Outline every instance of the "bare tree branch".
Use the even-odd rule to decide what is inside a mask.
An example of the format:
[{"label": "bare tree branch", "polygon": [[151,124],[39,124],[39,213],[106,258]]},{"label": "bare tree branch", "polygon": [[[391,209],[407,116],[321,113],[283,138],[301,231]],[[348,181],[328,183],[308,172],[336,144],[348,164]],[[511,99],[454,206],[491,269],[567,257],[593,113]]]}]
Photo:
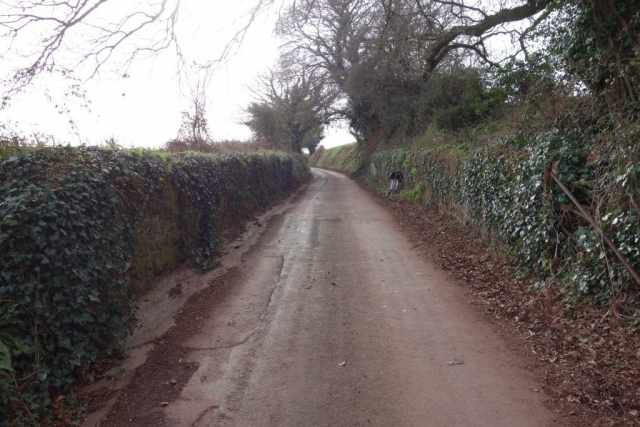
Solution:
[{"label": "bare tree branch", "polygon": [[[5,53],[12,52],[24,61],[14,69],[11,76],[4,81],[7,90],[3,98],[2,107],[6,106],[10,96],[27,87],[41,74],[59,71],[67,75],[79,69],[88,67],[88,79],[94,78],[107,63],[116,64],[120,75],[127,76],[132,63],[137,60],[153,57],[164,51],[172,50],[177,59],[178,71],[182,70],[186,62],[180,43],[178,28],[183,0],[128,0],[124,2],[116,0],[2,0],[0,4],[0,45],[4,42]],[[273,4],[276,0],[256,0],[249,12],[238,20],[240,27],[231,37],[215,59],[199,64],[201,69],[209,73],[236,52],[256,18]],[[15,51],[17,41],[21,41],[24,51]],[[115,63],[116,53],[120,63]]]},{"label": "bare tree branch", "polygon": [[507,9],[503,9],[491,15],[487,15],[484,19],[475,24],[454,26],[438,37],[426,50],[424,57],[425,64],[423,74],[423,79],[428,79],[430,75],[436,68],[440,62],[444,57],[443,52],[447,51],[447,47],[457,38],[461,36],[479,37],[489,30],[503,24],[522,20],[531,17],[545,9],[552,0],[529,0],[523,5]]}]

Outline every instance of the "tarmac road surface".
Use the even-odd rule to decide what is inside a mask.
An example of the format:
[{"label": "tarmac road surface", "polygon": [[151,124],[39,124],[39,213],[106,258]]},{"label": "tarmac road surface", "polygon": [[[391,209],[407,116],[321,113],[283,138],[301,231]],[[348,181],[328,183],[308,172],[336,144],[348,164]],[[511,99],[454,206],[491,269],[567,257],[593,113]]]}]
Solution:
[{"label": "tarmac road surface", "polygon": [[244,257],[228,294],[214,306],[200,331],[181,344],[190,350],[185,360],[199,365],[176,400],[156,409],[163,412],[163,423],[170,426],[327,426],[523,427],[563,425],[545,405],[539,381],[525,366],[527,361],[509,348],[514,345],[469,302],[465,288],[455,283],[417,251],[390,214],[371,195],[342,174],[314,169],[315,181],[297,197],[287,210],[265,222],[262,236]]}]

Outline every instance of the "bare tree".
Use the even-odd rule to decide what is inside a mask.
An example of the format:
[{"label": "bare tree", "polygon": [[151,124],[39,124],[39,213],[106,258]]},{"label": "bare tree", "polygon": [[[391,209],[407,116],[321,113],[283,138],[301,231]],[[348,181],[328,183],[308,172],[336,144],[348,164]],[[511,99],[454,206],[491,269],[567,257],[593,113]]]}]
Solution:
[{"label": "bare tree", "polygon": [[179,132],[179,136],[186,140],[190,140],[198,144],[205,144],[211,142],[208,125],[206,117],[207,103],[206,90],[207,86],[202,80],[198,80],[197,84],[191,91],[191,109],[182,112],[183,118],[183,122]]},{"label": "bare tree", "polygon": [[286,39],[284,56],[291,62],[329,76],[349,101],[343,112],[359,142],[370,140],[373,134],[379,135],[383,126],[387,130],[400,128],[410,131],[419,131],[416,127],[425,113],[417,103],[423,101],[422,94],[429,90],[430,81],[435,73],[454,75],[471,64],[477,67],[481,64],[496,65],[502,58],[496,58],[487,42],[497,36],[508,36],[516,43],[512,55],[527,47],[519,41],[527,29],[514,27],[508,24],[530,18],[536,26],[535,16],[550,4],[550,0],[500,0],[492,2],[472,0],[296,0],[283,13],[277,27],[278,33]]},{"label": "bare tree", "polygon": [[208,124],[206,117],[207,107],[207,98],[206,94],[207,84],[206,78],[197,80],[196,84],[190,90],[191,97],[190,108],[181,112],[182,122],[177,137],[168,141],[165,145],[165,149],[172,151],[189,151],[210,152],[214,151],[213,146],[214,143],[210,135]]},{"label": "bare tree", "polygon": [[[499,35],[517,35],[522,49],[526,50],[521,36],[523,32],[505,27],[506,24],[528,19],[541,12],[551,4],[551,0],[528,0],[511,2],[499,1],[496,8],[484,6],[481,1],[415,0],[417,13],[424,19],[427,31],[422,35],[427,43],[423,57],[424,63],[423,78],[428,79],[430,75],[442,61],[451,51],[459,49],[469,50],[486,62],[492,65],[497,65],[490,57],[486,42],[490,39]],[[446,14],[450,18],[447,23],[443,24],[438,17]],[[529,28],[523,31],[530,32]]]},{"label": "bare tree", "polygon": [[[300,0],[294,2],[283,15],[278,25],[279,33],[289,39],[285,46],[290,54],[303,55],[311,67],[327,69],[339,83],[343,83],[349,78],[346,74],[353,66],[368,58],[387,59],[387,63],[401,66],[394,72],[409,72],[417,68],[422,70],[422,78],[427,79],[444,60],[457,51],[464,50],[489,64],[496,65],[486,41],[498,36],[510,36],[525,49],[520,37],[531,29],[509,28],[508,24],[532,18],[550,6],[552,0],[524,0],[485,2],[478,0]],[[534,20],[533,25],[539,24]]]},{"label": "bare tree", "polygon": [[[384,62],[381,58],[385,53],[379,40],[384,19],[384,12],[380,1],[360,0],[351,1],[341,0],[301,0],[293,3],[282,15],[277,26],[277,33],[286,39],[283,49],[283,57],[289,64],[296,64],[318,74],[322,75],[336,85],[345,96],[355,105],[370,110],[366,93],[378,92],[377,84],[381,79],[373,76],[383,72]],[[341,112],[349,119],[352,133],[361,141],[367,138],[361,134],[362,126],[355,121],[348,108]]]}]

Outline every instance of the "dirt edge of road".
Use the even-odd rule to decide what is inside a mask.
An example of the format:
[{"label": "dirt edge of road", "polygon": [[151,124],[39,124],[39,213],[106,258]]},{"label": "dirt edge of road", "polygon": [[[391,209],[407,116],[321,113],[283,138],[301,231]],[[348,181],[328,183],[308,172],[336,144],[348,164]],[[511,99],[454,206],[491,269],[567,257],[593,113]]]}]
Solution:
[{"label": "dirt edge of road", "polygon": [[516,278],[518,270],[501,248],[427,206],[411,203],[396,197],[387,197],[375,191],[360,179],[355,179],[361,187],[380,201],[398,221],[402,229],[415,244],[414,250],[419,251],[445,271],[460,285],[468,287],[470,303],[480,308],[487,319],[507,333],[513,350],[532,361],[528,368],[544,379],[544,390],[550,397],[549,404],[552,410],[577,425],[630,427],[640,425],[640,345],[638,333],[630,334],[627,325],[616,321],[609,310],[588,304],[568,309],[561,288],[545,287],[535,293],[530,292],[531,281],[527,278],[521,280]]},{"label": "dirt edge of road", "polygon": [[148,306],[146,314],[163,324],[143,342],[134,339],[127,358],[111,367],[100,380],[80,391],[80,397],[87,409],[82,423],[84,427],[98,426],[103,427],[130,425],[156,427],[166,425],[164,412],[155,410],[179,398],[181,391],[198,368],[197,364],[183,361],[183,357],[191,350],[182,344],[200,330],[214,311],[216,305],[223,301],[239,278],[242,261],[251,254],[264,238],[268,238],[267,226],[271,221],[276,221],[293,206],[315,179],[313,178],[292,196],[277,202],[268,210],[256,218],[240,236],[231,236],[221,259],[221,266],[205,275],[184,265],[166,275],[159,282],[157,292],[167,299],[174,298],[175,293],[181,294],[184,289],[183,284],[189,284],[195,288],[183,296],[182,300],[174,303],[172,312],[161,312]]}]

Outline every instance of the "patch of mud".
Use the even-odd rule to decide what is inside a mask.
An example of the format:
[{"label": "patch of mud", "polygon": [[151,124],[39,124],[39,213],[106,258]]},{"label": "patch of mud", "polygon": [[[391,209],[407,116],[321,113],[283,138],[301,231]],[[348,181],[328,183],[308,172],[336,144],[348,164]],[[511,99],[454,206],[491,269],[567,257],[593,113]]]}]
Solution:
[{"label": "patch of mud", "polygon": [[157,349],[153,351],[146,363],[137,369],[130,383],[120,394],[117,401],[109,414],[101,421],[100,426],[166,426],[165,417],[162,407],[179,398],[182,389],[197,369],[197,364],[187,362],[183,359],[189,350],[167,342],[159,345]]},{"label": "patch of mud", "polygon": [[163,408],[180,397],[180,393],[200,366],[188,356],[194,349],[182,345],[191,337],[198,334],[214,311],[217,304],[223,302],[238,275],[238,268],[231,268],[223,275],[214,279],[203,289],[189,298],[174,317],[175,325],[156,340],[158,346],[151,351],[145,363],[138,367],[129,383],[118,396],[118,400],[109,413],[100,423],[100,427],[141,426],[169,426],[165,417]]},{"label": "patch of mud", "polygon": [[[198,364],[189,360],[188,354],[194,350],[184,346],[185,342],[200,331],[218,304],[222,301],[240,275],[238,267],[269,228],[263,225],[269,223],[292,207],[298,199],[305,186],[285,202],[261,215],[248,225],[243,234],[228,243],[226,253],[219,260],[221,267],[204,274],[184,266],[165,277],[154,288],[138,301],[136,315],[140,322],[125,344],[130,350],[129,357],[105,373],[104,378],[82,390],[83,400],[88,409],[82,426],[168,426],[163,409],[178,398],[183,389],[198,368]],[[211,411],[204,411],[196,425],[203,425],[213,416]]]}]

